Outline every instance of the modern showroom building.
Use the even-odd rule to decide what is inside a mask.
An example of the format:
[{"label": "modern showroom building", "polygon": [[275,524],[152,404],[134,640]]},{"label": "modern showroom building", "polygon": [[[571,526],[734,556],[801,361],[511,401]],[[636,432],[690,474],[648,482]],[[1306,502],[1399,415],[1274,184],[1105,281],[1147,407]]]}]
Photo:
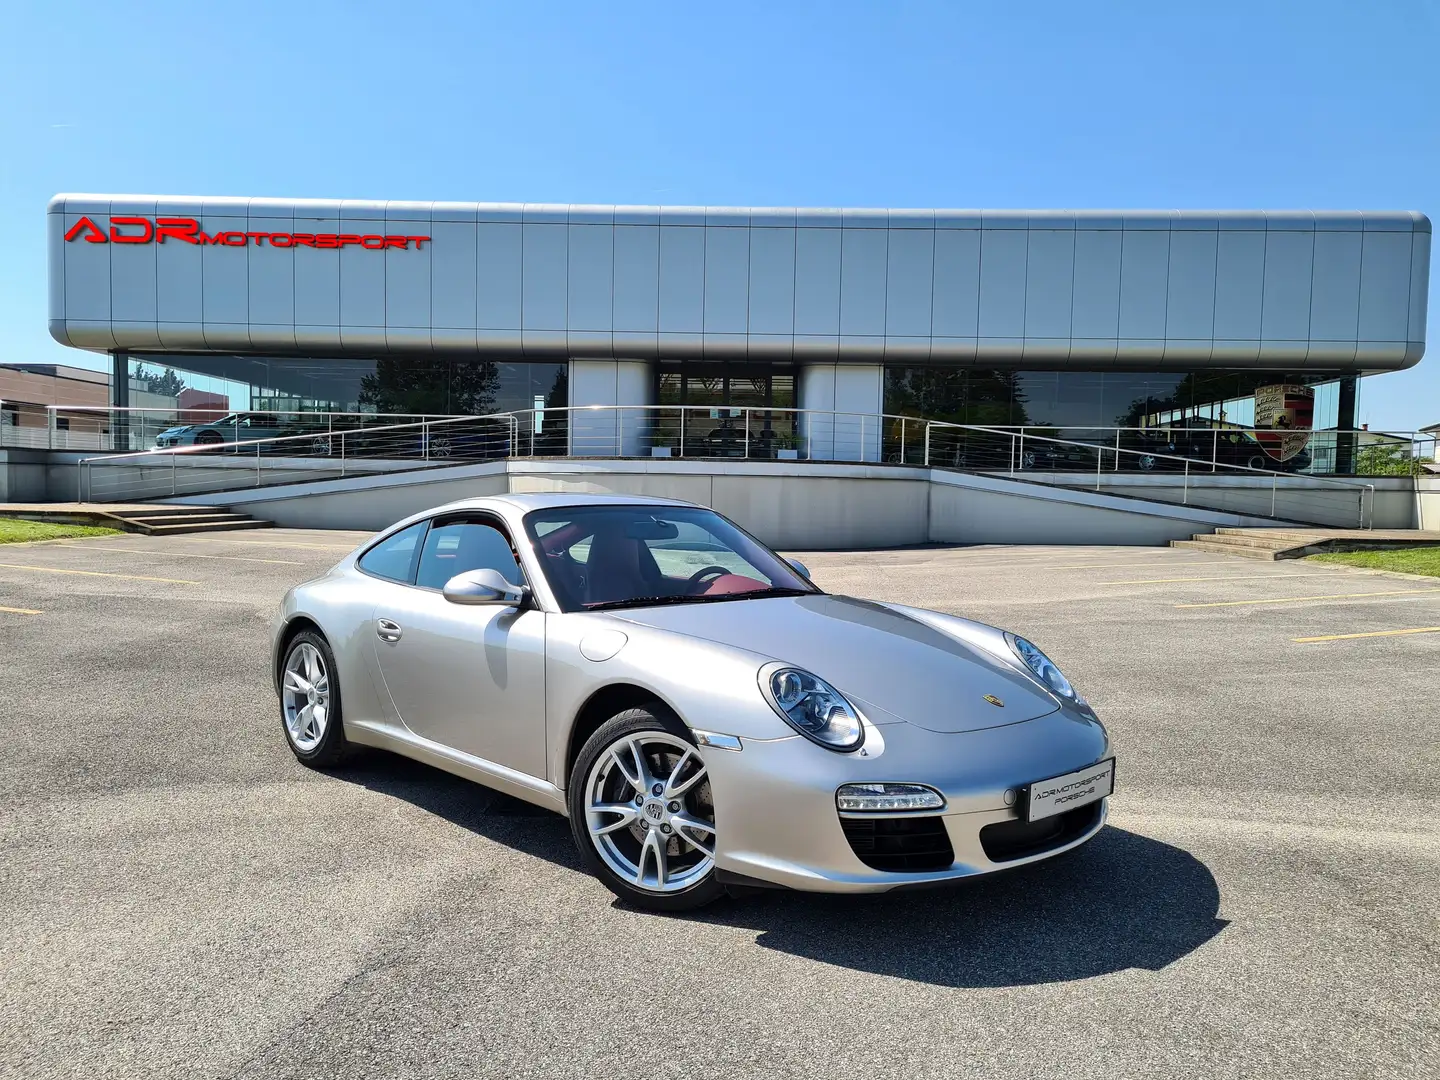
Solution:
[{"label": "modern showroom building", "polygon": [[[681,404],[763,410],[790,407],[1068,430],[1144,427],[1187,420],[1257,426],[1255,400],[1300,387],[1315,430],[1353,429],[1358,378],[1412,366],[1423,356],[1431,225],[1419,212],[964,211],[657,207],[137,196],[59,195],[49,205],[50,332],[60,343],[114,355],[114,405],[124,405],[135,364],[172,369],[198,391],[227,387],[233,409],[470,414],[539,406]],[[1345,439],[1323,467],[1348,471]]]}]

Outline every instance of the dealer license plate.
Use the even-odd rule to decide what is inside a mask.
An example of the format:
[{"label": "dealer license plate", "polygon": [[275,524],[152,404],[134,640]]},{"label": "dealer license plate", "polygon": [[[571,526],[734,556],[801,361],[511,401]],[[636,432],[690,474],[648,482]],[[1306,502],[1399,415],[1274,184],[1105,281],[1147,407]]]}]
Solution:
[{"label": "dealer license plate", "polygon": [[1030,784],[1026,806],[1026,820],[1032,822],[1040,820],[1099,801],[1113,793],[1115,760],[1111,758],[1081,770]]}]

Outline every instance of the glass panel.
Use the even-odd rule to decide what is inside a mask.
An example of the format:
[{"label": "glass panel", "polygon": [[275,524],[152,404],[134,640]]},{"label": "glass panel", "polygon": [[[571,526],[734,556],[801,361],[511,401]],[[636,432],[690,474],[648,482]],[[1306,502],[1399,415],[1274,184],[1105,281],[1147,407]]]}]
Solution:
[{"label": "glass panel", "polygon": [[279,357],[230,354],[136,354],[137,371],[147,389],[174,396],[180,411],[252,409],[282,413],[351,412],[409,415],[469,415],[533,409],[538,398],[548,409],[568,406],[568,364],[560,363],[503,362],[441,357]]},{"label": "glass panel", "polygon": [[367,573],[390,580],[407,584],[412,581],[418,542],[429,522],[420,522],[397,533],[378,544],[362,555],[357,565]]},{"label": "glass panel", "polygon": [[648,606],[659,603],[736,601],[778,589],[798,594],[816,591],[780,559],[715,512],[698,508],[660,508],[640,506],[570,507],[534,512],[525,517],[530,539],[541,553],[544,572],[565,611],[608,606]]},{"label": "glass panel", "polygon": [[519,584],[522,580],[520,571],[508,540],[500,530],[488,524],[461,521],[433,527],[426,538],[420,561],[416,584],[423,588],[441,589],[454,576],[471,570],[490,569],[497,571],[508,583]]}]

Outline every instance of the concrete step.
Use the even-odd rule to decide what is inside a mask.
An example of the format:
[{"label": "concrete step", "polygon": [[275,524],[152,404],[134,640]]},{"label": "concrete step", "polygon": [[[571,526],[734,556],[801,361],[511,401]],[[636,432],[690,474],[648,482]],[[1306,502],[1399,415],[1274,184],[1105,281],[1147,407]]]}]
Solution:
[{"label": "concrete step", "polygon": [[1219,536],[1261,538],[1271,539],[1291,544],[1300,544],[1314,542],[1317,530],[1301,530],[1257,528],[1223,527],[1215,529],[1215,535]]},{"label": "concrete step", "polygon": [[1257,559],[1265,561],[1275,561],[1276,549],[1241,546],[1209,538],[1207,539],[1177,540],[1171,541],[1171,547]]},{"label": "concrete step", "polygon": [[176,524],[148,526],[146,530],[149,535],[174,535],[193,532],[236,531],[272,528],[274,523],[245,518],[232,521],[203,523],[193,523],[189,522]]},{"label": "concrete step", "polygon": [[1192,539],[1230,546],[1248,548],[1258,548],[1274,551],[1283,551],[1304,544],[1307,540],[1282,537],[1235,535],[1237,534],[1196,534]]},{"label": "concrete step", "polygon": [[253,519],[241,514],[233,514],[226,510],[221,513],[211,514],[169,514],[165,517],[135,517],[125,516],[120,519],[141,526],[159,527],[170,526],[203,526],[203,524],[218,524],[224,521],[248,521]]}]

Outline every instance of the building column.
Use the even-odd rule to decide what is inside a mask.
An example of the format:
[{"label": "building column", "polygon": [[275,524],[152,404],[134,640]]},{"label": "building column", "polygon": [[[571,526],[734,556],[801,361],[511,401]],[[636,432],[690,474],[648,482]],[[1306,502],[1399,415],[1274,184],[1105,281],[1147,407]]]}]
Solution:
[{"label": "building column", "polygon": [[[1343,433],[1355,430],[1357,380],[1354,376],[1339,380],[1337,426]],[[1337,436],[1335,463],[1335,472],[1344,475],[1353,474],[1355,469],[1356,436],[1352,434],[1341,434]]]},{"label": "building column", "polygon": [[816,410],[819,415],[801,412],[801,437],[809,460],[880,461],[883,419],[883,366],[876,364],[808,364],[801,369],[798,382],[798,407],[802,410]]},{"label": "building column", "polygon": [[646,444],[651,410],[644,408],[602,408],[586,411],[574,411],[582,406],[648,406],[653,404],[654,376],[648,361],[572,359],[569,364],[569,456],[640,456],[650,453]]},{"label": "building column", "polygon": [[128,412],[120,411],[128,408],[130,403],[130,354],[123,350],[118,350],[112,353],[112,370],[110,388],[110,404],[116,411],[111,413],[111,447],[119,453],[131,449],[129,439],[130,420]]}]

